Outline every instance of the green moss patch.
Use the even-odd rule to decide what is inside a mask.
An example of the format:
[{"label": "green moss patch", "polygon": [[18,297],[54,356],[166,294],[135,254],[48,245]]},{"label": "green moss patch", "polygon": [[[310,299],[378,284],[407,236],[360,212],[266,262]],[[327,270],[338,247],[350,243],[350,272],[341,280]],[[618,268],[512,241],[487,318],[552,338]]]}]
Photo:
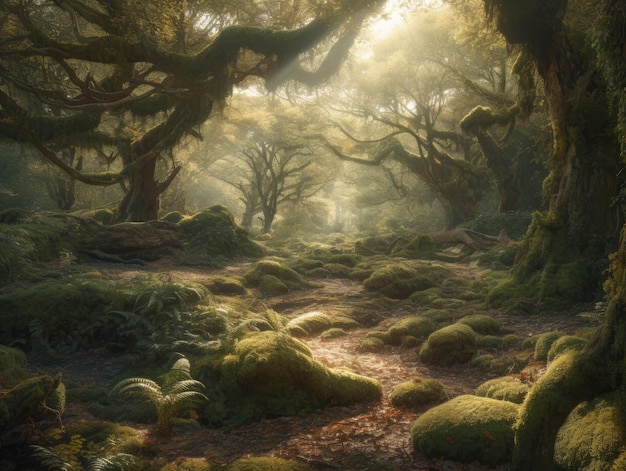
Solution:
[{"label": "green moss patch", "polygon": [[265,416],[277,416],[292,415],[331,405],[348,405],[360,402],[379,400],[382,394],[382,387],[378,381],[345,370],[327,368],[313,359],[310,350],[302,343],[288,335],[275,332],[262,332],[250,335],[237,343],[233,352],[225,357],[221,369],[222,384],[225,388],[225,395],[228,399],[227,406],[234,407],[249,420]]},{"label": "green moss patch", "polygon": [[611,471],[625,468],[617,468],[613,466],[620,455],[626,452],[626,432],[623,421],[623,412],[617,404],[615,395],[599,396],[591,402],[582,403],[571,412],[566,421],[557,434],[554,458],[558,466],[565,471],[591,470],[602,471]]},{"label": "green moss patch", "polygon": [[290,334],[298,337],[314,335],[326,330],[332,326],[332,321],[330,317],[324,313],[319,311],[312,311],[300,315],[290,320],[285,327]]},{"label": "green moss patch", "polygon": [[237,460],[223,468],[222,471],[310,471],[315,469],[307,465],[294,461],[271,457],[254,457],[250,458],[242,458]]},{"label": "green moss patch", "polygon": [[411,427],[411,435],[414,448],[429,457],[440,458],[468,463],[478,460],[482,464],[493,466],[510,462],[514,440],[514,434],[512,428],[518,414],[519,406],[511,402],[469,395],[463,395],[434,407],[418,417]]},{"label": "green moss patch", "polygon": [[473,329],[477,333],[483,335],[494,335],[500,333],[501,326],[499,322],[492,317],[487,315],[481,314],[477,314],[464,317],[457,322],[467,325]]},{"label": "green moss patch", "polygon": [[419,234],[409,241],[399,240],[395,242],[390,255],[395,256],[404,257],[414,259],[432,260],[436,258],[436,247],[431,237],[423,234]]},{"label": "green moss patch", "polygon": [[284,294],[285,292],[313,287],[314,285],[306,280],[294,270],[276,261],[268,260],[263,260],[256,263],[244,276],[248,284],[251,286],[259,287],[264,294]]},{"label": "green moss patch", "polygon": [[392,391],[389,396],[391,404],[396,407],[400,407],[415,408],[441,401],[444,397],[444,387],[442,383],[437,380],[431,379],[423,379],[404,382],[397,385]]},{"label": "green moss patch", "polygon": [[213,276],[203,284],[214,294],[223,295],[242,295],[246,293],[246,289],[244,284],[244,280],[237,278],[218,275],[217,276]]},{"label": "green moss patch", "polygon": [[0,387],[11,387],[16,385],[20,381],[27,378],[29,375],[27,368],[26,356],[23,351],[2,345],[0,345]]},{"label": "green moss patch", "polygon": [[416,270],[404,265],[398,264],[392,264],[376,270],[364,281],[365,288],[371,291],[375,291],[393,299],[407,299],[412,293],[434,287],[435,283],[432,279],[425,275],[417,272]]},{"label": "green moss patch", "polygon": [[588,340],[577,336],[563,335],[554,341],[551,346],[547,354],[547,360],[552,361],[565,352],[571,350],[579,351],[583,349],[587,344]]},{"label": "green moss patch", "polygon": [[530,389],[529,385],[518,378],[510,376],[504,376],[506,377],[496,378],[482,383],[476,390],[475,394],[478,396],[513,402],[517,404],[521,404],[528,393]]},{"label": "green moss patch", "polygon": [[538,335],[535,341],[534,352],[534,361],[547,361],[548,352],[556,340],[565,334],[561,332],[549,332]]},{"label": "green moss patch", "polygon": [[391,326],[387,331],[390,345],[396,345],[396,346],[401,344],[403,337],[410,336],[420,339],[426,339],[430,334],[436,330],[436,326],[434,322],[427,318],[419,316],[409,316],[404,318],[403,318]]},{"label": "green moss patch", "polygon": [[477,345],[476,334],[470,327],[464,324],[457,323],[444,327],[432,333],[422,347],[419,354],[420,360],[427,364],[445,366],[450,366],[454,364],[468,362],[477,352]]}]

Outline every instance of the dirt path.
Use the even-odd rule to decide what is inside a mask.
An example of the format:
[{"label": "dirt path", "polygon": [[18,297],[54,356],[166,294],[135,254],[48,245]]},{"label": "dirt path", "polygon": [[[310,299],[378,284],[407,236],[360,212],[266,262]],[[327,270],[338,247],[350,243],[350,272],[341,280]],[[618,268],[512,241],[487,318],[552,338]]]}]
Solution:
[{"label": "dirt path", "polygon": [[[419,362],[416,349],[388,347],[378,352],[363,352],[357,347],[370,329],[363,328],[349,332],[348,336],[323,341],[319,337],[304,339],[317,360],[330,367],[345,367],[380,381],[383,387],[383,398],[380,402],[347,407],[328,408],[303,417],[289,417],[264,420],[235,429],[227,430],[207,428],[177,431],[171,440],[159,443],[157,461],[163,464],[194,457],[226,463],[241,457],[268,455],[305,461],[320,469],[364,470],[368,469],[393,470],[492,470],[479,464],[464,464],[428,459],[412,450],[409,432],[410,426],[421,411],[396,409],[389,404],[388,395],[398,383],[419,378],[435,378],[442,382],[449,397],[473,392],[477,386],[492,376],[464,365],[447,368],[428,367]],[[288,317],[314,310],[320,310],[335,315],[354,313],[355,304],[361,306],[371,295],[357,282],[343,279],[323,280],[318,288],[291,293],[278,297],[258,300],[259,305],[267,306]],[[35,365],[35,372],[63,373],[64,377],[77,383],[108,385],[119,371],[118,363],[92,351],[59,360],[53,365]],[[585,323],[569,315],[546,318],[516,318],[494,311],[489,313],[498,318],[504,328],[523,336],[554,330],[574,331]],[[382,313],[380,307],[362,308],[361,316],[373,322],[387,318],[416,313],[416,308],[408,303],[397,302]],[[110,279],[129,279],[148,272],[162,273],[162,267],[153,266],[129,269],[99,265]],[[168,267],[167,276],[200,282],[216,273]],[[76,420],[90,420],[84,404],[70,404],[64,418],[66,423]],[[242,273],[248,266],[229,267],[229,274]],[[132,424],[148,436],[149,428]]]}]

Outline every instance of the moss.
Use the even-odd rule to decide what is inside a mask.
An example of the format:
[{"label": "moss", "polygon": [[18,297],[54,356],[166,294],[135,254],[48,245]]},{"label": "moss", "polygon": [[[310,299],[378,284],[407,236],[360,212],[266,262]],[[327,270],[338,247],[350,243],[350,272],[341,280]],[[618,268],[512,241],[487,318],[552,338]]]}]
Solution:
[{"label": "moss", "polygon": [[620,455],[626,451],[626,431],[622,420],[623,414],[616,402],[616,395],[603,395],[590,402],[585,402],[576,407],[570,414],[558,433],[555,445],[555,463],[565,471],[583,470],[611,471],[615,461]]},{"label": "moss", "polygon": [[6,393],[0,400],[0,431],[3,433],[11,431],[11,426],[24,422],[32,418],[35,413],[41,410],[41,405],[49,396],[54,391],[59,387],[61,383],[59,377],[55,378],[50,376],[36,376],[22,381]]},{"label": "moss", "polygon": [[235,461],[226,466],[223,471],[312,471],[314,468],[304,464],[294,461],[271,457],[255,457],[251,458],[242,458]]},{"label": "moss", "polygon": [[470,364],[473,368],[477,368],[481,371],[491,371],[495,357],[491,354],[482,354],[475,357],[471,359]]},{"label": "moss", "polygon": [[414,448],[432,458],[441,458],[468,463],[478,460],[481,464],[495,466],[509,462],[512,454],[514,434],[512,428],[518,413],[519,406],[510,402],[468,395],[463,395],[434,407],[418,417],[411,427],[411,435]]},{"label": "moss", "polygon": [[441,401],[444,397],[444,387],[442,383],[434,379],[423,379],[404,382],[395,386],[389,396],[391,404],[396,407],[402,407],[415,408]]},{"label": "moss", "polygon": [[436,248],[432,238],[427,235],[417,234],[409,243],[396,243],[391,253],[392,256],[404,257],[414,259],[432,260],[436,258]]},{"label": "moss", "polygon": [[489,268],[493,270],[506,270],[513,266],[517,254],[519,250],[519,246],[516,244],[511,244],[507,245],[496,245],[488,251],[480,254],[477,259],[478,266]]},{"label": "moss", "polygon": [[343,278],[350,278],[353,269],[348,266],[342,264],[336,263],[326,263],[324,268],[328,273],[330,277]]},{"label": "moss", "polygon": [[389,343],[392,345],[400,345],[403,337],[410,336],[420,339],[424,339],[436,330],[435,322],[425,317],[417,316],[409,316],[403,318],[397,322],[388,329]]},{"label": "moss", "polygon": [[442,292],[441,288],[437,287],[433,287],[424,290],[412,293],[409,298],[412,303],[419,306],[427,306],[431,304],[436,300],[442,296]]},{"label": "moss", "polygon": [[332,323],[331,318],[327,315],[319,311],[312,311],[300,315],[292,319],[286,324],[286,328],[289,333],[295,336],[302,336],[303,334],[306,336],[317,334],[331,327]]},{"label": "moss", "polygon": [[259,287],[263,276],[272,276],[278,280],[290,291],[313,287],[314,285],[303,278],[294,270],[275,261],[263,260],[256,263],[244,276],[249,285]]},{"label": "moss", "polygon": [[348,334],[344,329],[338,328],[335,327],[324,331],[320,334],[320,338],[323,340],[328,340],[347,336]]},{"label": "moss", "polygon": [[512,334],[508,334],[503,337],[502,338],[503,343],[503,347],[505,350],[509,350],[517,347],[521,345],[522,343],[522,339],[518,335]]},{"label": "moss", "polygon": [[360,323],[350,317],[344,316],[334,316],[332,319],[332,327],[336,328],[340,328],[346,330],[351,330],[356,329],[361,327]]},{"label": "moss", "polygon": [[494,335],[500,333],[501,326],[499,322],[492,317],[487,315],[481,314],[472,315],[461,318],[458,322],[469,326],[477,333],[483,335]]},{"label": "moss", "polygon": [[546,332],[548,333],[541,334],[536,338],[534,350],[534,361],[547,361],[548,353],[554,342],[559,338],[565,334],[561,332]]},{"label": "moss", "polygon": [[484,382],[476,389],[475,394],[478,396],[513,402],[519,404],[523,402],[530,389],[528,384],[515,377],[509,376],[504,376],[506,377],[497,378]]},{"label": "moss", "polygon": [[249,239],[247,232],[236,225],[233,217],[229,210],[222,206],[214,206],[209,209],[190,216],[184,217],[176,224],[190,240],[181,259],[182,263],[192,265],[214,265],[218,257],[225,257],[230,259],[238,257],[261,257],[264,253],[262,247]]},{"label": "moss", "polygon": [[326,264],[339,264],[348,267],[352,268],[356,267],[359,262],[359,258],[357,256],[350,254],[335,254],[328,259]]},{"label": "moss", "polygon": [[244,280],[232,277],[218,275],[212,277],[206,282],[204,284],[213,294],[234,295],[241,295],[246,293],[246,289],[243,282]]},{"label": "moss", "polygon": [[430,309],[423,312],[421,315],[430,319],[434,322],[439,325],[445,325],[456,322],[459,318],[463,317],[463,314],[457,310],[449,309]]},{"label": "moss", "polygon": [[382,389],[379,382],[344,370],[327,368],[313,359],[310,350],[302,343],[286,334],[270,331],[252,334],[237,343],[233,352],[224,358],[221,368],[222,384],[231,407],[235,407],[240,415],[237,420],[247,421],[268,415],[273,416],[292,415],[331,405],[349,405],[354,403],[381,399]]},{"label": "moss", "polygon": [[420,360],[427,364],[431,364],[443,366],[450,366],[457,363],[466,363],[476,354],[477,350],[476,333],[468,326],[460,323],[456,323],[449,326],[444,327],[432,333],[422,347],[419,354]]},{"label": "moss", "polygon": [[160,468],[160,471],[217,471],[218,467],[213,465],[209,463],[203,458],[187,458],[180,461],[178,461],[175,463],[168,464]]},{"label": "moss", "polygon": [[26,357],[23,351],[2,345],[0,345],[0,387],[4,388],[8,387],[12,387],[22,380],[26,379],[29,375],[27,368]]},{"label": "moss", "polygon": [[504,342],[502,338],[497,336],[490,335],[478,336],[478,346],[480,349],[495,350],[502,350],[504,347]]},{"label": "moss", "polygon": [[451,298],[467,301],[482,299],[483,297],[481,290],[477,283],[463,278],[455,277],[452,277],[445,279],[441,285],[442,297]]},{"label": "moss", "polygon": [[588,341],[580,337],[567,335],[563,335],[554,341],[551,346],[547,354],[547,361],[553,361],[557,357],[567,351],[572,350],[580,351],[587,345]]},{"label": "moss", "polygon": [[367,352],[378,352],[384,350],[386,343],[379,338],[373,337],[369,337],[361,341],[358,348],[360,351]]},{"label": "moss", "polygon": [[419,273],[415,270],[403,265],[397,264],[377,269],[364,282],[365,288],[371,291],[375,291],[393,299],[405,299],[415,292],[430,288],[435,286],[434,281],[427,276]]},{"label": "moss", "polygon": [[261,293],[266,296],[277,296],[287,294],[289,290],[288,286],[281,280],[277,277],[273,275],[268,274],[264,274],[259,277],[258,283],[258,287]]},{"label": "moss", "polygon": [[356,240],[354,247],[354,251],[357,255],[368,256],[386,254],[388,250],[391,243],[391,239],[387,237],[371,237],[366,239]]}]

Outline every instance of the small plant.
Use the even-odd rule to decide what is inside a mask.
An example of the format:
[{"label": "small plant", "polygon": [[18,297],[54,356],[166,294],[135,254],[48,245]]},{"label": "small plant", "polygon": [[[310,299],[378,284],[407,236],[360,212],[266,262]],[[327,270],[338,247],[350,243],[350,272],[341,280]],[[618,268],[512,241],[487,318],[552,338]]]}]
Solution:
[{"label": "small plant", "polygon": [[205,388],[202,383],[191,378],[190,371],[190,363],[185,357],[181,357],[174,363],[169,372],[164,375],[162,385],[158,384],[154,381],[146,378],[134,377],[123,380],[113,387],[110,393],[112,395],[118,395],[122,397],[139,397],[147,399],[155,406],[157,414],[157,432],[163,436],[170,436],[175,424],[187,422],[191,419],[184,419],[180,417],[183,412],[190,409],[194,403],[200,400],[208,400],[207,396],[202,392]]}]

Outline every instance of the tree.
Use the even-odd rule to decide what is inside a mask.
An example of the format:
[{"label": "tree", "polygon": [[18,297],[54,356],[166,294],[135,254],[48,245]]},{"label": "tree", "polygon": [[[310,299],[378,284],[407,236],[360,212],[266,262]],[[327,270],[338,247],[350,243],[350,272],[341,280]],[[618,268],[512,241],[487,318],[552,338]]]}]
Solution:
[{"label": "tree", "polygon": [[[452,33],[467,26],[455,16],[455,10],[442,8],[419,14],[402,33],[402,40],[394,34],[375,48],[360,64],[358,75],[350,78],[354,83],[342,111],[369,123],[361,130],[345,132],[349,135],[381,136],[374,141],[380,144],[376,150],[370,150],[367,160],[350,158],[347,152],[329,144],[341,159],[377,165],[389,158],[401,163],[428,185],[448,212],[448,225],[452,227],[477,216],[481,202],[490,189],[490,179],[495,177],[500,195],[500,211],[518,210],[525,207],[530,185],[522,178],[533,157],[510,143],[505,148],[503,142],[511,141],[521,106],[516,102],[507,65],[507,52],[504,42],[485,32],[485,23],[478,25],[482,42],[478,44]],[[487,99],[493,109],[475,105]],[[499,126],[502,131],[493,132]]]},{"label": "tree", "polygon": [[[159,196],[180,172],[180,164],[171,165],[165,175],[158,175],[158,161],[191,136],[199,137],[197,130],[216,108],[224,105],[234,86],[241,85],[247,77],[260,77],[271,90],[291,79],[313,85],[326,79],[338,69],[353,42],[368,11],[378,6],[379,0],[351,2],[306,3],[306,8],[284,8],[285,17],[277,19],[275,29],[238,20],[248,14],[271,21],[272,17],[239,2],[229,3],[194,0],[139,2],[131,0],[97,1],[87,4],[74,0],[8,0],[0,5],[0,20],[3,26],[0,36],[0,136],[32,145],[48,160],[76,180],[92,185],[122,185],[125,195],[118,208],[117,220],[149,220],[158,217]],[[117,155],[117,167],[111,171],[91,173],[80,171],[63,160],[58,153],[74,145],[86,160],[101,153]],[[304,68],[304,53],[312,67]],[[290,23],[293,29],[283,29],[284,22]]]},{"label": "tree", "polygon": [[[526,236],[520,266],[515,272],[517,284],[521,280],[536,291],[538,283],[528,274],[531,269],[548,280],[572,270],[589,254],[596,258],[606,249],[607,243],[596,245],[615,229],[616,221],[610,199],[617,196],[617,171],[623,164],[626,137],[617,133],[626,123],[624,90],[626,86],[625,11],[620,0],[603,0],[599,3],[579,1],[520,2],[485,0],[486,9],[508,41],[522,46],[522,52],[537,69],[549,108],[554,144],[550,164],[550,175],[544,186],[549,203],[548,211],[536,216]],[[554,444],[557,432],[575,405],[609,391],[617,392],[619,406],[623,412],[626,401],[625,374],[626,364],[626,227],[624,224],[618,250],[611,258],[610,276],[604,285],[610,299],[604,324],[583,352],[566,356],[551,367],[533,389],[524,404],[517,424],[513,470],[553,469]],[[572,273],[574,287],[588,296],[579,273]],[[595,288],[598,276],[585,281]],[[543,290],[539,295],[554,294]],[[591,43],[580,39],[593,38]]]}]

